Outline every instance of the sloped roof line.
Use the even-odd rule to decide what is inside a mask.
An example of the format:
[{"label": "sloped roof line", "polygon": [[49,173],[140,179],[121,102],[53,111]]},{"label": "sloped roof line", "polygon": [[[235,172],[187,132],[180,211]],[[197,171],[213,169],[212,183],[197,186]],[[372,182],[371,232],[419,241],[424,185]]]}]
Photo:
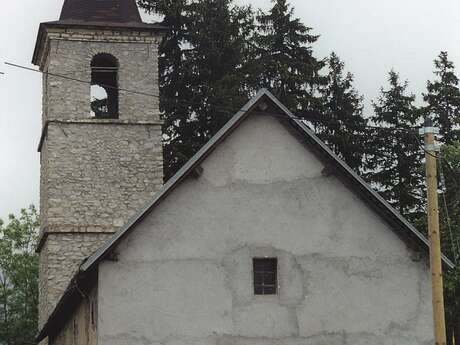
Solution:
[{"label": "sloped roof line", "polygon": [[[316,135],[307,125],[300,120],[275,97],[270,93],[271,100],[275,103],[306,133],[326,152],[348,173],[358,182],[374,197],[392,213],[396,217],[416,235],[425,245],[429,246],[429,242],[424,235],[419,232],[413,225],[392,206],[377,192],[366,182],[349,166],[341,159],[320,139]],[[446,261],[450,261],[449,259],[445,257]]]},{"label": "sloped roof line", "polygon": [[124,236],[127,231],[136,224],[159,202],[179,183],[188,176],[188,174],[202,162],[210,152],[210,149],[215,147],[234,126],[239,123],[250,110],[268,90],[263,89],[235,114],[196,154],[171,178],[167,182],[147,205],[139,212],[135,215],[119,230],[103,245],[81,265],[80,270],[84,272],[90,270],[102,257],[109,250]]},{"label": "sloped roof line", "polygon": [[[300,120],[275,97],[271,92],[266,89],[262,89],[226,123],[210,141],[206,144],[167,182],[147,205],[138,213],[134,216],[111,238],[94,253],[81,265],[80,270],[84,272],[91,270],[97,263],[101,261],[110,250],[117,245],[122,238],[138,223],[170,192],[183,180],[207,157],[217,144],[227,137],[246,116],[254,106],[265,96],[269,98],[291,120],[297,125],[299,129],[318,145],[337,165],[357,183],[382,207],[389,213],[412,235],[418,240],[423,247],[429,250],[429,242],[424,235],[419,232],[410,222],[391,206],[379,193],[374,190],[355,172],[343,161],[323,142],[314,133],[307,125]],[[443,262],[451,269],[455,266],[450,259],[442,255]]]},{"label": "sloped roof line", "polygon": [[84,261],[82,263],[73,278],[68,288],[61,297],[58,303],[45,324],[39,332],[35,340],[38,343],[45,338],[58,327],[62,327],[64,319],[69,316],[69,311],[73,305],[80,303],[83,298],[81,294],[74,287],[85,282],[94,271],[98,264],[121,240],[134,226],[138,223],[163,199],[202,162],[217,144],[225,138],[250,111],[253,107],[265,94],[265,90],[260,90],[256,96],[252,99],[228,121],[216,135],[206,144],[164,185],[149,203],[134,216],[95,252]]},{"label": "sloped roof line", "polygon": [[[228,121],[226,125],[166,183],[148,204],[134,216],[115,234],[94,253],[83,262],[72,280],[75,284],[71,283],[47,321],[36,338],[37,343],[42,340],[56,327],[61,327],[71,308],[81,302],[83,298],[80,292],[73,287],[82,284],[90,286],[89,279],[100,261],[104,259],[110,252],[129,232],[137,224],[182,181],[189,176],[213,150],[223,140],[242,122],[260,100],[265,97],[272,101],[300,131],[308,139],[333,161],[336,167],[341,171],[362,190],[366,193],[367,200],[373,202],[375,207],[394,218],[405,234],[416,240],[427,252],[429,248],[429,242],[421,233],[375,191],[357,174],[318,138],[308,126],[301,121],[272,94],[267,89],[263,89]],[[443,262],[450,268],[456,267],[446,256],[442,255]],[[394,224],[390,226],[399,234]]]}]

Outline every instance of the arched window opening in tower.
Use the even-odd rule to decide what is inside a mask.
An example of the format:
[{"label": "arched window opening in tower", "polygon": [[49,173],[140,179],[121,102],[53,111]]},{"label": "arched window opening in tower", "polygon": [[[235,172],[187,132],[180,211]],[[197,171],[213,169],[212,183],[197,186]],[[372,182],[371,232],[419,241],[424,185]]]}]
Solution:
[{"label": "arched window opening in tower", "polygon": [[109,54],[98,54],[93,59],[91,63],[91,115],[96,118],[118,118],[118,104],[119,100],[118,85],[118,63],[116,58]]}]

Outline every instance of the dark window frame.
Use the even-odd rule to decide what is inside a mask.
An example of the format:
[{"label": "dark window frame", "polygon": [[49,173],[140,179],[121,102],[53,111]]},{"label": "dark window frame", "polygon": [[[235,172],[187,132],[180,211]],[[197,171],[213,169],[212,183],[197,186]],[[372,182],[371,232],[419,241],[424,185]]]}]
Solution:
[{"label": "dark window frame", "polygon": [[278,258],[274,257],[253,257],[253,277],[254,295],[276,295],[278,292]]}]

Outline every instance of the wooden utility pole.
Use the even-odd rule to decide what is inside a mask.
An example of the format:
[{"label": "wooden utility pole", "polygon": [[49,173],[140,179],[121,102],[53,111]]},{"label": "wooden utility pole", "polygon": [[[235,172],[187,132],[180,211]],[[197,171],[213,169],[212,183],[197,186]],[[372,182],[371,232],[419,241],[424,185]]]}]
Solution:
[{"label": "wooden utility pole", "polygon": [[434,137],[439,131],[434,127],[431,120],[427,119],[425,123],[425,128],[420,131],[424,134],[425,142],[426,172],[427,196],[428,222],[428,232],[430,243],[430,263],[432,278],[432,297],[434,325],[435,345],[446,345],[445,313],[444,310],[443,285],[441,248],[439,225],[438,194],[437,171],[437,153],[439,150],[435,143]]}]

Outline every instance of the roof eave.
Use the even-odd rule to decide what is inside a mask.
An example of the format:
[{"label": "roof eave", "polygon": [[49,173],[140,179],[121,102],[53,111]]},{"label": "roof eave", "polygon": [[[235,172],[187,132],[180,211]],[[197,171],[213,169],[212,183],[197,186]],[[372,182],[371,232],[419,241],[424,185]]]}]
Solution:
[{"label": "roof eave", "polygon": [[45,30],[44,23],[40,23],[39,28],[37,35],[37,39],[36,41],[32,59],[32,64],[39,66],[39,52],[42,45],[42,42],[44,39]]},{"label": "roof eave", "polygon": [[[309,127],[297,118],[277,99],[267,89],[262,89],[240,110],[230,120],[215,136],[166,183],[156,195],[153,200],[136,215],[129,220],[120,230],[94,253],[84,261],[80,267],[80,271],[75,275],[74,279],[84,279],[85,275],[97,270],[98,264],[129,232],[138,223],[162,200],[178,186],[183,180],[189,176],[214,149],[222,141],[244,120],[258,102],[265,96],[275,103],[287,116],[287,120],[291,121],[302,133],[306,134],[307,139],[318,148],[333,161],[341,172],[350,178],[351,183],[361,190],[363,195],[387,222],[390,222],[385,216],[390,215],[392,223],[392,228],[398,236],[415,241],[418,246],[426,252],[429,246],[428,240],[374,190],[344,162],[333,153],[312,131]],[[47,325],[56,324],[56,319],[60,318],[61,314],[66,311],[65,301],[72,297],[73,292],[69,291],[64,294],[55,310],[48,320]],[[443,264],[450,269],[455,267],[454,263],[444,255],[442,255]],[[45,329],[46,325],[40,333],[43,340],[48,334],[49,327]],[[401,225],[401,229],[396,230],[395,224]]]},{"label": "roof eave", "polygon": [[[397,234],[404,236],[409,236],[415,240],[421,247],[428,251],[429,245],[428,240],[400,214],[390,205],[344,162],[333,153],[313,132],[309,127],[300,120],[275,97],[272,93],[265,89],[261,89],[241,110],[237,112],[227,124],[193,157],[167,182],[153,200],[140,212],[136,215],[107,242],[97,250],[94,254],[89,257],[81,267],[83,271],[90,269],[105,257],[106,253],[110,251],[126,234],[133,227],[144,218],[149,211],[168,194],[200,164],[214,149],[217,144],[227,137],[246,116],[255,105],[265,96],[267,97],[286,114],[289,119],[317,146],[347,175],[351,177],[353,181],[366,195],[376,208],[382,211],[381,215],[388,214],[392,217],[393,222],[400,224],[402,228],[406,230],[406,234]],[[443,261],[450,269],[456,266],[443,254]]]},{"label": "roof eave", "polygon": [[[397,223],[408,230],[411,237],[418,241],[420,245],[426,249],[429,249],[429,241],[404,217],[398,212],[377,192],[373,189],[353,170],[332,151],[325,143],[321,141],[307,125],[300,120],[288,109],[272,94],[267,89],[266,91],[268,97],[295,122],[298,127],[302,129],[302,131],[334,161],[338,164],[338,166],[358,184],[374,202],[374,205],[378,206],[383,211],[391,215]],[[442,255],[443,263],[452,269],[456,266],[452,261],[443,254]]]},{"label": "roof eave", "polygon": [[[80,266],[79,270],[73,277],[72,282],[81,281],[88,273],[93,272],[97,269],[97,264],[103,259],[104,255],[124,237],[129,229],[141,221],[151,208],[163,199],[205,159],[218,144],[223,138],[223,134],[236,127],[239,122],[243,120],[244,116],[259,100],[257,96],[250,101],[239,111],[232,118],[194,157],[199,157],[200,159],[191,159],[165,184],[157,194],[152,202],[150,203],[136,215],[132,217],[122,229],[121,229],[92,255],[86,259]],[[75,293],[70,287],[75,284],[70,283],[69,287],[61,297],[53,312],[49,317],[47,322],[40,331],[36,339],[37,344],[51,335],[51,330],[68,315],[71,308],[75,303],[80,303],[82,299],[80,295]]]}]

